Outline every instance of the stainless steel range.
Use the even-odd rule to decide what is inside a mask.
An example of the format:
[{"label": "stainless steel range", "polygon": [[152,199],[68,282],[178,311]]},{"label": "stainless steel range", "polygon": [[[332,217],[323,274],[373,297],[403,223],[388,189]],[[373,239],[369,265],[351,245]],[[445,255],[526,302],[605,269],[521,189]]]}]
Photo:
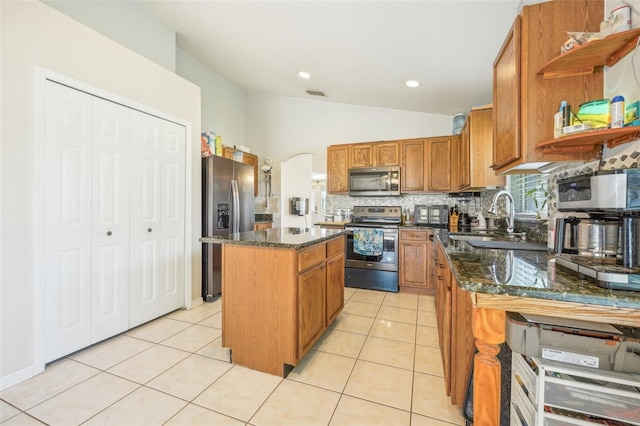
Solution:
[{"label": "stainless steel range", "polygon": [[351,287],[398,292],[398,229],[401,222],[402,207],[398,206],[355,206],[353,209],[352,222],[346,225],[347,235],[346,239],[345,286]]}]

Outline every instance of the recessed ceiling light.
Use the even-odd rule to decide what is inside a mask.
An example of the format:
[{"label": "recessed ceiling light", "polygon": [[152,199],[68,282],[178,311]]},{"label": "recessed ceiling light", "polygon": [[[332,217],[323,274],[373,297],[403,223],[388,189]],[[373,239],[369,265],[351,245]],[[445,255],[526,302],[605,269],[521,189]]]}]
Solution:
[{"label": "recessed ceiling light", "polygon": [[306,79],[310,79],[311,77],[311,76],[308,72],[302,71],[298,73],[299,77]]},{"label": "recessed ceiling light", "polygon": [[413,88],[416,88],[420,86],[420,84],[418,81],[414,80],[408,80],[405,82],[406,86]]}]

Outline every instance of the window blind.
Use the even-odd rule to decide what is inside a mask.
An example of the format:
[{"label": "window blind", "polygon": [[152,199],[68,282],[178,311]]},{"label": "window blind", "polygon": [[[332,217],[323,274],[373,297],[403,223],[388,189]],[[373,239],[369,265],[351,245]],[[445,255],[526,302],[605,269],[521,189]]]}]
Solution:
[{"label": "window blind", "polygon": [[[508,189],[514,199],[515,209],[515,213],[526,214],[534,214],[538,211],[547,211],[546,198],[546,194],[548,186],[548,175],[542,174],[530,174],[526,175],[512,175],[508,176]],[[538,207],[536,209],[536,200]]]}]

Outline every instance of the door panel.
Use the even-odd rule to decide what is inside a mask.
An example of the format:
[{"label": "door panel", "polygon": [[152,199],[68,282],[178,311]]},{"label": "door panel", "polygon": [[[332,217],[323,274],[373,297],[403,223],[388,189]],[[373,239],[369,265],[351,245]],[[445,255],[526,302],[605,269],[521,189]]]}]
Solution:
[{"label": "door panel", "polygon": [[90,344],[90,324],[91,240],[91,160],[92,100],[91,96],[52,82],[46,82],[44,155],[46,159],[44,166],[44,257],[45,341],[45,362],[51,361]]},{"label": "door panel", "polygon": [[92,344],[128,329],[129,323],[129,183],[130,109],[99,98],[93,98],[93,130],[92,145],[93,149],[92,210],[92,283],[91,308]]}]

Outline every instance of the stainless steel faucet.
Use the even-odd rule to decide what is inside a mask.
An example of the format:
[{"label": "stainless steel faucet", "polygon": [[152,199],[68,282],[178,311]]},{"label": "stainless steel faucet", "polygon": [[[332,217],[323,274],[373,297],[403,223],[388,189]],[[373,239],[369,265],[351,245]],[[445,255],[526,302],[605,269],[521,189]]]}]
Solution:
[{"label": "stainless steel faucet", "polygon": [[500,190],[494,195],[492,203],[489,209],[488,213],[495,215],[497,215],[498,209],[497,203],[500,197],[504,195],[507,198],[508,202],[506,207],[509,214],[507,218],[507,233],[513,233],[514,229],[515,207],[513,198],[509,192],[505,190]]}]

